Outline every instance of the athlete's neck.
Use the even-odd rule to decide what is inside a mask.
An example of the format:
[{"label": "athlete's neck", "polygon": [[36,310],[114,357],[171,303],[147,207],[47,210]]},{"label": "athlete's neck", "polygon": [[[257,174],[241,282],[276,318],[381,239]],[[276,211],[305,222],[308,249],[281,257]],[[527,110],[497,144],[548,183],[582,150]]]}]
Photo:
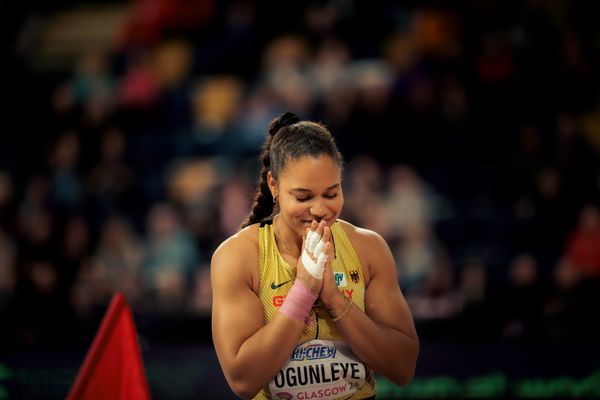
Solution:
[{"label": "athlete's neck", "polygon": [[298,235],[292,230],[287,227],[286,224],[279,220],[279,213],[273,218],[273,223],[275,234],[275,236],[280,252],[283,250],[290,255],[296,258],[300,258],[302,243],[302,237],[298,237]]}]

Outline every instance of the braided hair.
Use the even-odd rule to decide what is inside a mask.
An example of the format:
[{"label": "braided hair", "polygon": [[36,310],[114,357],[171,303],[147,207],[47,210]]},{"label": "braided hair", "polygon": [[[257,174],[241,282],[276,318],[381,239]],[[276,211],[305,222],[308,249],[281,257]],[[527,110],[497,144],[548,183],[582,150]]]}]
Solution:
[{"label": "braided hair", "polygon": [[286,112],[273,119],[268,128],[268,134],[263,144],[259,158],[261,168],[259,183],[255,195],[252,209],[240,227],[240,229],[261,221],[273,214],[275,202],[268,185],[267,178],[269,170],[276,180],[280,173],[285,167],[288,161],[294,161],[306,156],[317,157],[323,154],[330,156],[342,167],[343,159],[329,130],[322,124],[311,121],[301,121],[294,113]]}]

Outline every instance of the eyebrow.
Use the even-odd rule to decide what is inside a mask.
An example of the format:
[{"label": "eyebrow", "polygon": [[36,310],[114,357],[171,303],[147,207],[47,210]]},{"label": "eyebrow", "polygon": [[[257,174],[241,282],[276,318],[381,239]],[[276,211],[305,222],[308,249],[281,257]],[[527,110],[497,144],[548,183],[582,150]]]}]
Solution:
[{"label": "eyebrow", "polygon": [[[303,188],[294,188],[290,189],[290,192],[298,192],[307,193],[313,192],[309,189]],[[340,186],[339,182],[328,187],[325,191],[331,190],[336,188]]]}]

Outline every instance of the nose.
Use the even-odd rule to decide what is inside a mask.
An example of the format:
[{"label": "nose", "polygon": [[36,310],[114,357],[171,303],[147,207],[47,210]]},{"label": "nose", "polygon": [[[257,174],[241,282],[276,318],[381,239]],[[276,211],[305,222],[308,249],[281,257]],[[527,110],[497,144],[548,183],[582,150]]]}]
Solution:
[{"label": "nose", "polygon": [[326,216],[326,209],[322,203],[321,202],[317,202],[311,206],[310,211],[311,214],[313,218],[317,220],[318,222]]}]

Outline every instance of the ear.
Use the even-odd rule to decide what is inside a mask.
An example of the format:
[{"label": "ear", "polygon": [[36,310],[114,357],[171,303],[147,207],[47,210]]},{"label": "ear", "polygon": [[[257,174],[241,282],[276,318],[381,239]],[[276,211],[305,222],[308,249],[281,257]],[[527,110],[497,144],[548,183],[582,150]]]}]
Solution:
[{"label": "ear", "polygon": [[276,198],[278,194],[277,189],[277,182],[270,171],[268,171],[267,176],[267,183],[273,197],[274,198]]}]

